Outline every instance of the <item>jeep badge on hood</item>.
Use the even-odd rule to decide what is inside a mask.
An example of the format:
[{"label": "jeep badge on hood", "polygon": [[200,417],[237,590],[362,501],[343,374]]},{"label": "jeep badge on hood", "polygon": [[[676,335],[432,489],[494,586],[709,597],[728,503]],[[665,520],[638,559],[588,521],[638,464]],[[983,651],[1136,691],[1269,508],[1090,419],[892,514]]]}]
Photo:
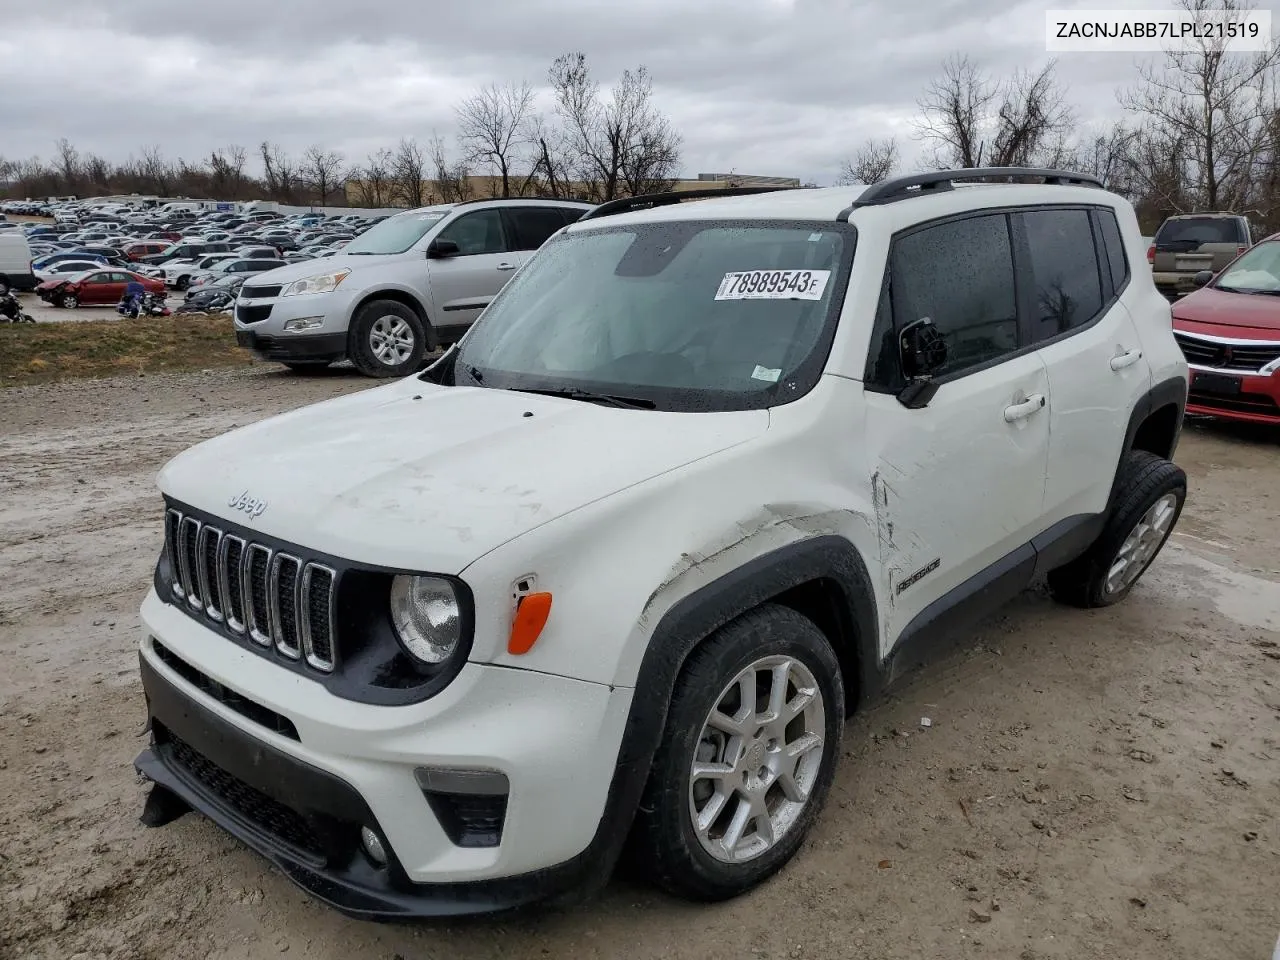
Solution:
[{"label": "jeep badge on hood", "polygon": [[255,519],[261,515],[267,507],[267,502],[249,497],[247,490],[233,497],[227,502],[231,507],[245,512]]}]

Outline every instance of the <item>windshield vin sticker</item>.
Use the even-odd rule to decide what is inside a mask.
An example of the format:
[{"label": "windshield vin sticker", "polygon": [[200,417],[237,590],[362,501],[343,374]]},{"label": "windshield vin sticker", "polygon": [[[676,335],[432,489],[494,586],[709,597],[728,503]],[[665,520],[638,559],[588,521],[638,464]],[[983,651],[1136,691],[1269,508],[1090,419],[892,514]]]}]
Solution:
[{"label": "windshield vin sticker", "polygon": [[773,299],[802,300],[816,301],[821,300],[830,276],[830,270],[808,270],[785,269],[781,270],[755,270],[726,273],[717,290],[714,300]]}]

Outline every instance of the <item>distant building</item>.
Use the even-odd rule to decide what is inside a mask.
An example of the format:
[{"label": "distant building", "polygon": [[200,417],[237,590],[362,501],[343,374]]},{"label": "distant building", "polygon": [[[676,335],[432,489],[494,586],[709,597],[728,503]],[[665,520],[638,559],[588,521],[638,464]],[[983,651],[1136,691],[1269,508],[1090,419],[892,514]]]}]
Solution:
[{"label": "distant building", "polygon": [[[751,175],[731,173],[701,173],[694,179],[679,179],[672,182],[672,191],[680,191],[763,186],[783,188],[797,188],[802,185],[800,178]],[[465,180],[465,195],[469,198],[494,198],[502,196],[502,182],[500,177],[488,175],[472,175]],[[359,179],[351,179],[345,185],[347,202],[353,206],[375,202]],[[511,196],[538,196],[537,184],[527,184],[526,177],[514,175],[510,178]],[[423,180],[421,194],[424,205],[440,202],[442,193],[435,180]],[[405,206],[394,184],[384,184],[381,200],[391,206]],[[585,199],[589,192],[586,184],[574,183],[569,185],[574,199]]]}]

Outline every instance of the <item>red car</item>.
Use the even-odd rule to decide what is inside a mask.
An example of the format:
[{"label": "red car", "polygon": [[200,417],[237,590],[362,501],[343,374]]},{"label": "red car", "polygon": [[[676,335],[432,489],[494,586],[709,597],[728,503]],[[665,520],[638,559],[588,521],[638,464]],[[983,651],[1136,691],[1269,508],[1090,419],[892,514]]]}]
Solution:
[{"label": "red car", "polygon": [[96,270],[48,281],[37,286],[36,292],[42,299],[59,307],[73,308],[83,304],[116,304],[123,297],[127,283],[139,282],[147,293],[165,294],[164,282],[128,271],[116,269]]},{"label": "red car", "polygon": [[1246,421],[1280,424],[1280,233],[1252,247],[1215,276],[1206,271],[1196,275],[1198,289],[1172,305],[1174,334],[1190,366],[1191,382],[1186,412]]}]

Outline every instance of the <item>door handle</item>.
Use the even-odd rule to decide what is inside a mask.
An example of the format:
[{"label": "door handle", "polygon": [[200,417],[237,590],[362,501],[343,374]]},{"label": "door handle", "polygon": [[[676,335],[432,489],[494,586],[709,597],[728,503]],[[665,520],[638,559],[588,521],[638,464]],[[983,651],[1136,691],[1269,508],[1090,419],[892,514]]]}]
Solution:
[{"label": "door handle", "polygon": [[1024,419],[1039,411],[1047,404],[1044,395],[1034,394],[1021,401],[1005,408],[1004,413],[1005,422],[1011,423]]},{"label": "door handle", "polygon": [[498,265],[496,269],[500,271],[510,271],[516,269],[516,265],[512,263],[507,262],[503,262]]},{"label": "door handle", "polygon": [[1120,371],[1132,365],[1141,359],[1142,355],[1141,351],[1136,349],[1114,356],[1110,361],[1110,366],[1113,371]]}]

